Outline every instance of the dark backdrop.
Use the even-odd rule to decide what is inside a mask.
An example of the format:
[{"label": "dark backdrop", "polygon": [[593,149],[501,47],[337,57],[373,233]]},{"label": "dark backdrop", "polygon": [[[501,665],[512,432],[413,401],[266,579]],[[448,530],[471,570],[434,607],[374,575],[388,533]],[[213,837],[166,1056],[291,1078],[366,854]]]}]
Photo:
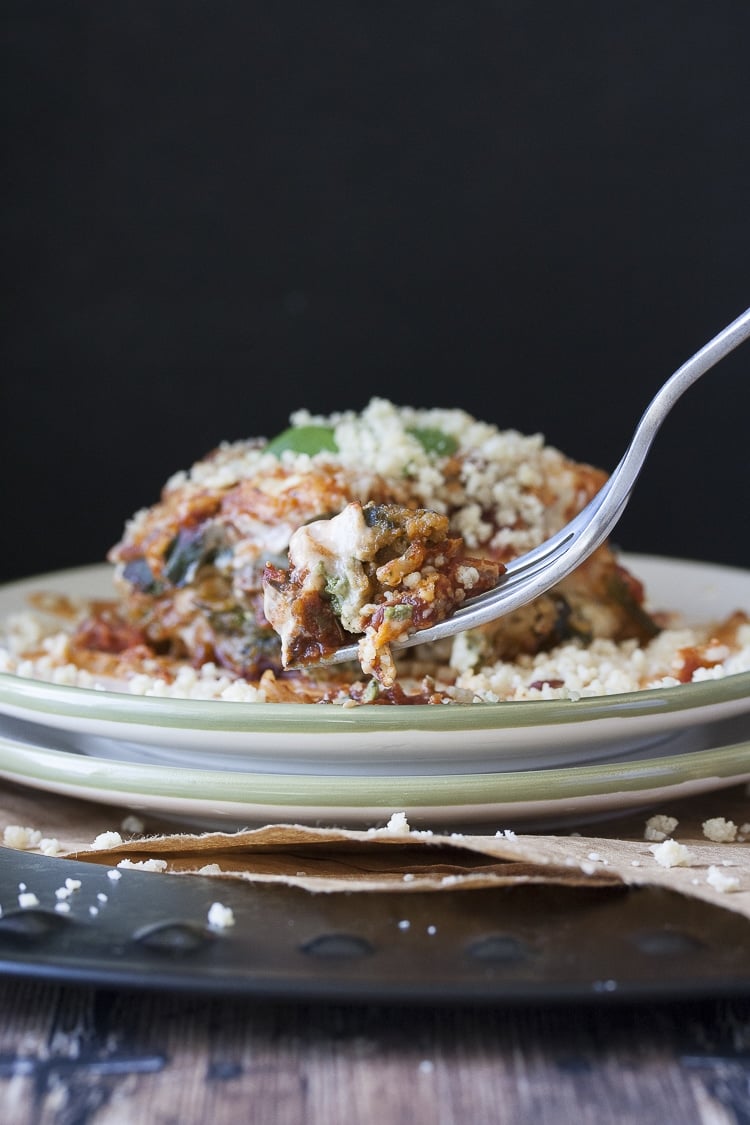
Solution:
[{"label": "dark backdrop", "polygon": [[[395,4],[154,0],[144,3],[6,1],[2,8],[4,111],[2,458],[3,524],[0,575],[3,579],[101,559],[133,510],[154,500],[165,478],[221,441],[283,429],[291,409],[361,408],[373,393],[415,405],[460,406],[501,426],[540,432],[571,455],[612,468],[653,391],[697,347],[750,303],[749,4],[744,0],[546,0],[417,0]],[[750,343],[689,392],[666,424],[616,538],[629,549],[747,564],[750,560],[747,455]]]}]

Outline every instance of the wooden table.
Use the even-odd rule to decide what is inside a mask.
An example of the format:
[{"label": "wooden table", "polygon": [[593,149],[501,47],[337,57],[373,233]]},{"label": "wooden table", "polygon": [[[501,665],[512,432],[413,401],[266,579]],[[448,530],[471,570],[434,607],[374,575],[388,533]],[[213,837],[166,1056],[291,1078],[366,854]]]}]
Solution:
[{"label": "wooden table", "polygon": [[462,1125],[490,1122],[593,1125],[729,1125],[750,1122],[750,1000],[648,1005],[601,1004],[574,1006],[407,1006],[274,1004],[160,993],[104,990],[9,979],[0,982],[0,1120],[8,1125],[235,1125],[241,1122],[286,1125],[375,1122]]},{"label": "wooden table", "polygon": [[[0,926],[0,1125],[370,1125],[485,1125],[565,1125],[747,1125],[750,1121],[750,944],[747,918],[660,889],[608,890],[530,887],[437,894],[311,895],[296,888],[223,884],[222,896],[234,909],[237,923],[227,933],[190,939],[216,889],[213,880],[129,872],[111,891],[105,868],[21,853],[5,869],[5,907]],[[16,878],[38,891],[42,908],[61,881],[60,871],[81,877],[73,916],[10,910]],[[141,925],[163,916],[185,920],[175,930]],[[90,916],[100,885],[109,889],[109,902]],[[337,956],[317,945],[324,934],[332,935]],[[345,948],[347,932],[368,951]]]},{"label": "wooden table", "polygon": [[[227,882],[132,872],[112,885],[105,866],[14,852],[0,869],[4,913],[0,919],[0,1125],[389,1125],[566,1125],[748,1125],[750,1121],[750,920],[738,914],[662,888],[582,888],[531,886],[435,893],[314,894],[292,887]],[[216,895],[233,907],[237,923],[224,933],[192,938]],[[47,908],[68,872],[81,880],[72,915],[63,918]],[[40,896],[40,918],[11,908],[20,880]],[[328,934],[338,945],[337,957],[318,946]],[[84,964],[82,979],[61,975]],[[150,929],[166,917],[173,929]],[[346,949],[346,934],[363,945]]]}]

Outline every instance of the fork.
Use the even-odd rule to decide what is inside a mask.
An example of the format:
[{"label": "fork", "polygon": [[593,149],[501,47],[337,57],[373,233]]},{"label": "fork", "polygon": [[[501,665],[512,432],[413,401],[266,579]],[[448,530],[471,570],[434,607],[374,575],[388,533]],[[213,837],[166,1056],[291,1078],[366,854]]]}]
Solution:
[{"label": "fork", "polygon": [[[491,622],[535,599],[566,577],[602,544],[624,511],[653,441],[662,423],[676,402],[689,387],[750,336],[750,311],[749,307],[682,365],[663,385],[651,401],[639,422],[624,455],[605,484],[579,514],[551,537],[509,563],[497,584],[490,590],[466,602],[447,619],[393,641],[392,648],[399,648],[432,642]],[[339,648],[325,657],[321,663],[330,664],[357,659],[358,647],[356,643]]]}]

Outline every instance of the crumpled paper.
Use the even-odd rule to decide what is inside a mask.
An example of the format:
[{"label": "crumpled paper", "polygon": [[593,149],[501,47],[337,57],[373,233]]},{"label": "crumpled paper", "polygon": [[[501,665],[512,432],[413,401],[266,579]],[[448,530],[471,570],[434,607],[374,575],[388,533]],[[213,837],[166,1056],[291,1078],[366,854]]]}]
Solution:
[{"label": "crumpled paper", "polygon": [[[441,892],[524,884],[600,887],[627,886],[661,886],[750,917],[750,837],[739,832],[733,842],[714,843],[704,835],[703,822],[718,816],[740,827],[750,821],[750,796],[745,785],[659,806],[554,834],[503,831],[490,835],[409,829],[398,809],[388,823],[362,831],[288,824],[274,824],[242,831],[180,831],[147,815],[134,823],[132,810],[94,804],[4,783],[0,784],[0,839],[11,824],[34,828],[45,839],[57,840],[56,855],[98,864],[261,883],[282,883],[314,892],[430,891]],[[685,865],[662,867],[653,852],[655,842],[645,837],[647,820],[659,813],[678,819],[670,837],[688,849]],[[121,842],[104,835],[114,832],[120,833]]]}]

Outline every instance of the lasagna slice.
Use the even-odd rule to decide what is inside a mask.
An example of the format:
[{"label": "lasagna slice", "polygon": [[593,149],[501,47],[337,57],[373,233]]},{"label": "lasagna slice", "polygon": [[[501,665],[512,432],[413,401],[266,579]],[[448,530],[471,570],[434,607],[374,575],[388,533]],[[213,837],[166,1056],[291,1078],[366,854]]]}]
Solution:
[{"label": "lasagna slice", "polygon": [[358,636],[358,657],[363,670],[389,688],[396,680],[396,669],[389,646],[399,638],[437,623],[450,616],[463,601],[494,586],[505,567],[494,559],[466,557],[462,538],[449,535],[449,517],[424,509],[412,509],[397,505],[353,502],[332,519],[316,521],[296,530],[289,541],[289,570],[268,563],[263,578],[265,616],[280,637],[283,666],[315,663]]},{"label": "lasagna slice", "polygon": [[[602,485],[607,475],[546,445],[541,435],[526,436],[479,421],[460,410],[416,409],[374,398],[361,412],[347,411],[322,419],[297,411],[289,430],[269,441],[261,437],[225,443],[167,481],[157,502],[135,514],[108,556],[114,567],[117,604],[93,609],[73,639],[73,658],[84,667],[97,660],[120,666],[124,674],[173,667],[215,668],[251,685],[274,678],[274,692],[305,701],[354,697],[362,675],[357,665],[326,665],[324,656],[342,643],[359,642],[363,666],[384,684],[395,674],[388,645],[397,638],[448,617],[462,601],[494,585],[507,562],[549,537],[580,510]],[[659,629],[643,608],[643,592],[606,545],[547,595],[490,625],[450,639],[406,649],[398,660],[400,680],[414,684],[429,675],[450,689],[459,674],[495,662],[548,650],[565,641],[646,639]]]}]

